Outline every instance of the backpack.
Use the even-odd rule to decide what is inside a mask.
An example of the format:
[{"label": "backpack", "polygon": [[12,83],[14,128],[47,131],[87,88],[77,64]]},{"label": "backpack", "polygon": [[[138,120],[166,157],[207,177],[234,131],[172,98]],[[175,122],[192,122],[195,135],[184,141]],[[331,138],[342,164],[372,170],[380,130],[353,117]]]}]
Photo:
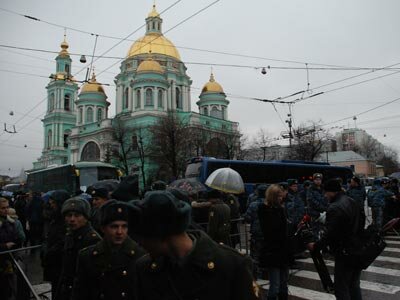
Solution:
[{"label": "backpack", "polygon": [[380,255],[387,245],[383,238],[383,235],[381,231],[377,229],[374,225],[369,225],[365,230],[362,225],[360,229],[360,214],[357,214],[353,228],[352,233],[352,237],[348,241],[343,249],[342,254],[348,264],[348,265],[352,266],[357,269],[367,269],[378,256]]}]

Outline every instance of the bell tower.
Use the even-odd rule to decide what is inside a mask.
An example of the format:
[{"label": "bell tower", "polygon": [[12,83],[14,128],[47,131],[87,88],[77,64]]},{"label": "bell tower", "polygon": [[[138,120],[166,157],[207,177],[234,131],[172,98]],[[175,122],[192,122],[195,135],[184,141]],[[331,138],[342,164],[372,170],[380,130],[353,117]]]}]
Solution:
[{"label": "bell tower", "polygon": [[34,168],[43,168],[54,164],[58,165],[68,163],[69,159],[69,147],[68,138],[71,132],[71,128],[75,126],[76,122],[76,115],[75,102],[77,98],[78,87],[71,73],[71,65],[72,61],[68,51],[69,46],[64,35],[64,41],[60,44],[61,49],[56,58],[56,72],[50,75],[51,79],[47,86],[47,109],[46,114],[42,120],[44,129],[44,146],[41,158],[34,164]]}]

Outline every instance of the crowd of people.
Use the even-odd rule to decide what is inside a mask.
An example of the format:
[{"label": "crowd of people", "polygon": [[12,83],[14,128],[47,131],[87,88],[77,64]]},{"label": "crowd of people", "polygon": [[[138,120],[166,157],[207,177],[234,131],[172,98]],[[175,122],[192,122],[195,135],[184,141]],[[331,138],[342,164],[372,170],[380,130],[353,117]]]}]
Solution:
[{"label": "crowd of people", "polygon": [[[73,197],[65,190],[56,190],[42,194],[38,192],[17,195],[13,201],[0,197],[0,251],[7,251],[27,246],[41,245],[40,250],[44,281],[50,282],[52,300],[115,299],[258,299],[259,290],[255,282],[256,278],[269,278],[268,299],[288,300],[288,282],[289,268],[295,266],[295,259],[304,257],[306,248],[312,251],[330,251],[335,258],[335,294],[338,299],[361,299],[360,286],[360,270],[349,267],[342,255],[346,240],[364,228],[366,219],[365,200],[372,209],[372,225],[379,229],[389,219],[400,215],[399,182],[385,178],[376,180],[373,187],[367,192],[357,176],[345,184],[339,179],[324,180],[322,174],[315,173],[312,182],[306,181],[300,185],[295,178],[276,184],[259,184],[248,198],[245,211],[241,211],[238,196],[216,190],[209,190],[192,194],[180,189],[170,188],[162,181],[154,182],[150,190],[140,197],[134,177],[126,177],[115,190],[108,187],[89,187],[86,192]],[[14,266],[7,255],[0,255],[0,299],[10,299],[13,295],[13,284]],[[239,227],[242,221],[250,224],[250,257],[240,254],[242,243]],[[310,216],[311,239],[306,242],[298,238],[299,226],[305,215]]]}]

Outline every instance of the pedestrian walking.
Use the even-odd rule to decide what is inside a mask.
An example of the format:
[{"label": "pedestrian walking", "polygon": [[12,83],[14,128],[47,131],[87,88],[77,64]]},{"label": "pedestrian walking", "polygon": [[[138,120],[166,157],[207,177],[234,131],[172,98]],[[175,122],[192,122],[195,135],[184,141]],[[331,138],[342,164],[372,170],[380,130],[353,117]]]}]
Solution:
[{"label": "pedestrian walking", "polygon": [[135,264],[137,260],[145,254],[145,251],[134,241],[128,236],[128,230],[129,208],[127,204],[114,200],[110,200],[100,208],[100,223],[103,234],[103,240],[80,251],[77,264],[77,274],[73,289],[73,300],[95,300],[100,299],[107,300],[128,299],[135,300],[134,287],[134,283],[136,279]]},{"label": "pedestrian walking", "polygon": [[97,232],[92,227],[89,222],[90,210],[90,206],[88,202],[78,197],[73,197],[64,202],[61,212],[65,220],[67,227],[67,231],[65,238],[62,261],[62,268],[56,294],[54,298],[56,300],[70,300],[73,286],[73,282],[76,275],[76,264],[79,251],[89,246],[97,243],[101,238]]},{"label": "pedestrian walking", "polygon": [[291,260],[290,252],[290,247],[287,220],[284,207],[284,193],[280,185],[273,184],[267,189],[264,203],[259,206],[258,213],[259,220],[264,240],[264,246],[261,254],[260,261],[261,265],[267,269],[269,281],[269,287],[267,299],[271,300],[275,299],[284,300],[288,299],[288,286],[289,264]]},{"label": "pedestrian walking", "polygon": [[132,230],[138,241],[149,253],[137,262],[137,299],[145,300],[164,299],[162,300],[183,299],[231,300],[240,300],[257,299],[253,285],[253,279],[251,273],[251,262],[249,258],[241,255],[233,249],[212,241],[203,231],[196,231],[186,232],[190,222],[191,210],[190,205],[177,199],[170,193],[166,191],[155,191],[146,193],[144,200],[133,203]]},{"label": "pedestrian walking", "polygon": [[327,211],[326,222],[326,231],[322,238],[315,243],[311,243],[307,246],[310,251],[319,251],[328,246],[335,258],[334,277],[334,287],[336,299],[341,300],[361,300],[360,278],[361,274],[361,269],[353,266],[348,260],[345,254],[346,250],[346,245],[357,235],[363,230],[362,218],[360,216],[359,204],[354,200],[343,193],[341,183],[336,179],[330,179],[325,184],[325,195],[329,200],[330,204]]}]

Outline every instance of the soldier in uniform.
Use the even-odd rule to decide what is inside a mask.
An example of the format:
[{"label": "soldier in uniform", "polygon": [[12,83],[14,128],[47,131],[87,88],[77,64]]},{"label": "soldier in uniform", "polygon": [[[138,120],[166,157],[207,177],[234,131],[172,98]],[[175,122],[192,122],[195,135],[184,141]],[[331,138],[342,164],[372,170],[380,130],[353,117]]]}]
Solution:
[{"label": "soldier in uniform", "polygon": [[124,203],[114,200],[110,200],[100,208],[100,223],[103,233],[103,240],[97,243],[80,251],[77,266],[77,275],[73,290],[73,300],[93,300],[102,299],[107,300],[128,299],[133,300],[134,299],[135,264],[138,258],[142,257],[146,253],[140,246],[128,236],[128,205]]},{"label": "soldier in uniform", "polygon": [[144,300],[162,299],[167,300],[177,299],[228,300],[239,300],[257,299],[253,285],[253,279],[251,273],[251,263],[249,258],[241,255],[233,249],[212,241],[203,231],[186,231],[190,223],[191,209],[190,205],[177,199],[170,193],[166,191],[154,191],[147,193],[144,199],[133,204],[132,230],[135,237],[139,242],[149,253],[137,262],[137,299]]},{"label": "soldier in uniform", "polygon": [[91,193],[92,201],[92,208],[90,220],[93,227],[97,232],[101,234],[100,221],[100,215],[99,213],[100,207],[108,201],[108,190],[104,188],[94,188]]},{"label": "soldier in uniform", "polygon": [[101,238],[98,234],[92,227],[89,222],[90,210],[90,206],[88,202],[78,197],[73,197],[64,202],[61,212],[65,220],[67,227],[67,232],[65,238],[62,262],[62,269],[56,295],[52,299],[59,300],[68,300],[71,298],[73,283],[76,271],[76,264],[79,251],[84,248],[97,243]]},{"label": "soldier in uniform", "polygon": [[324,197],[324,193],[322,187],[322,183],[323,175],[320,173],[315,173],[313,176],[313,183],[307,192],[307,201],[308,213],[312,219],[312,227],[315,238],[319,238],[320,232],[324,226],[318,221],[317,221],[321,213],[326,212],[328,205],[328,200]]}]

